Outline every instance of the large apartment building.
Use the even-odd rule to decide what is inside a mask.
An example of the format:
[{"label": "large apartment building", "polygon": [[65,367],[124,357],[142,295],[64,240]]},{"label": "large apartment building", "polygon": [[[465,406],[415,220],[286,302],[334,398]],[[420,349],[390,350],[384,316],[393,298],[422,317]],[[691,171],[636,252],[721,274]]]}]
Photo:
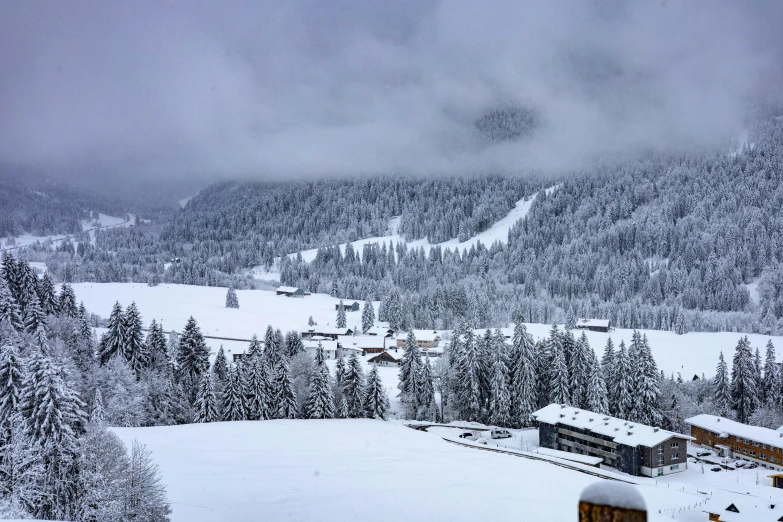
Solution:
[{"label": "large apartment building", "polygon": [[629,475],[655,477],[687,470],[687,443],[692,437],[645,425],[581,409],[559,404],[551,404],[533,413],[533,417],[539,424],[539,446],[547,448],[603,458],[603,463]]},{"label": "large apartment building", "polygon": [[695,439],[696,443],[714,448],[722,457],[739,458],[755,462],[767,469],[783,470],[783,432],[766,428],[746,425],[733,420],[713,415],[701,414],[684,420],[690,427],[691,434]]}]

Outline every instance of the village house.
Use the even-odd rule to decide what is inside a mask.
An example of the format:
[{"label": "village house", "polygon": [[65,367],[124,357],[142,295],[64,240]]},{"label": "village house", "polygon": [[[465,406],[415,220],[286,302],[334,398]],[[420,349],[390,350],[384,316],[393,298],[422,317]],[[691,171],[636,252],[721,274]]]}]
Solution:
[{"label": "village house", "polygon": [[[362,305],[357,301],[344,301],[343,304],[343,308],[346,312],[351,311],[359,311]],[[339,312],[340,306],[340,302],[335,305],[335,310]]]},{"label": "village house", "polygon": [[377,355],[376,355],[368,360],[368,363],[375,364],[379,366],[399,366],[400,362],[401,354],[390,351],[385,351]]},{"label": "village house", "polygon": [[387,322],[376,322],[375,325],[365,332],[365,335],[377,336],[386,337],[391,337],[394,335],[395,331],[391,328]]},{"label": "village house", "polygon": [[742,459],[754,462],[764,468],[779,471],[783,470],[783,432],[766,428],[746,425],[733,420],[713,415],[701,414],[684,420],[690,426],[691,436],[695,438],[696,443],[713,448],[723,457]]},{"label": "village house", "polygon": [[328,326],[321,326],[315,325],[313,326],[308,326],[300,332],[303,339],[311,339],[315,337],[323,337],[332,340],[336,340],[340,336],[347,336],[353,334],[353,330],[349,328],[339,328]]},{"label": "village house", "polygon": [[[437,347],[441,339],[441,338],[437,331],[431,330],[412,330],[417,342],[418,346],[423,349]],[[396,341],[397,347],[401,348],[405,346],[408,333],[406,332],[400,332]]]},{"label": "village house", "polygon": [[365,336],[354,336],[349,335],[345,336],[337,336],[338,347],[342,348],[358,350],[362,355],[373,354],[378,354],[383,352],[389,347],[394,346],[393,340],[385,337],[364,335]]},{"label": "village house", "polygon": [[285,286],[281,286],[276,289],[276,295],[282,295],[288,297],[304,297],[305,293],[301,288]]},{"label": "village house", "polygon": [[319,345],[320,344],[323,350],[324,358],[328,360],[337,358],[337,342],[333,340],[317,340],[310,339],[306,340],[303,340],[303,344],[307,353],[314,358]]},{"label": "village house", "polygon": [[629,475],[655,477],[684,471],[687,467],[687,442],[694,438],[658,428],[560,404],[551,404],[531,414],[539,425],[539,446],[546,448],[602,458],[604,464]]},{"label": "village house", "polygon": [[576,329],[580,329],[598,332],[608,333],[611,328],[610,320],[606,319],[590,319],[584,318],[578,320],[575,326]]},{"label": "village house", "polygon": [[711,522],[783,522],[783,504],[767,498],[762,498],[755,496],[723,490],[718,494],[707,498],[702,508],[703,512],[707,514],[707,519]]}]

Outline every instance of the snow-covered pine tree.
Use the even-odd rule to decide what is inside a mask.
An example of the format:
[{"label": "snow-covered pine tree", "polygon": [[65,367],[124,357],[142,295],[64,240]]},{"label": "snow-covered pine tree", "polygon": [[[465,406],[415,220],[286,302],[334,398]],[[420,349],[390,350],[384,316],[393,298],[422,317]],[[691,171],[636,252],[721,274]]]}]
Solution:
[{"label": "snow-covered pine tree", "polygon": [[213,365],[213,372],[216,378],[220,383],[224,382],[227,376],[228,372],[228,364],[223,347],[221,345],[216,355]]},{"label": "snow-covered pine tree", "polygon": [[762,399],[763,395],[761,390],[763,378],[762,369],[762,361],[760,351],[757,347],[755,351],[753,370],[754,368],[754,376],[756,384],[758,407],[762,404]]},{"label": "snow-covered pine tree", "polygon": [[608,391],[611,384],[614,380],[615,356],[613,343],[611,337],[609,337],[606,343],[601,361],[601,368]]},{"label": "snow-covered pine tree", "polygon": [[274,386],[278,399],[278,410],[275,418],[286,419],[292,419],[296,418],[297,410],[297,404],[296,397],[293,390],[293,384],[290,372],[289,363],[286,359],[278,367],[274,382]]},{"label": "snow-covered pine tree", "polygon": [[646,336],[640,339],[636,365],[642,369],[635,374],[639,380],[635,384],[635,393],[633,399],[633,412],[637,418],[633,420],[652,426],[660,426],[662,422],[662,417],[660,409],[660,377],[655,360],[652,355]]},{"label": "snow-covered pine tree", "polygon": [[41,279],[38,281],[37,288],[38,297],[41,308],[46,315],[56,315],[59,311],[58,302],[53,282],[48,272],[45,272]]},{"label": "snow-covered pine tree", "polygon": [[84,404],[70,382],[64,367],[36,350],[30,355],[26,373],[24,377],[19,408],[27,430],[33,440],[43,447],[54,448],[59,452],[73,454],[76,450],[77,437],[87,420]]},{"label": "snow-covered pine tree", "polygon": [[[495,425],[502,426],[507,426],[509,422],[509,416],[511,412],[511,402],[509,389],[508,385],[509,379],[503,351],[493,341],[493,348],[490,352],[490,397],[488,409],[489,411],[489,422]],[[505,345],[504,339],[501,332],[501,342]]]},{"label": "snow-covered pine tree", "polygon": [[255,356],[262,356],[264,349],[256,334],[251,337],[250,343],[248,347],[247,355],[251,358]]},{"label": "snow-covered pine tree", "polygon": [[566,316],[565,329],[568,330],[572,330],[576,328],[576,324],[577,320],[574,311],[573,306],[569,306]]},{"label": "snow-covered pine tree", "polygon": [[239,309],[239,304],[238,299],[236,291],[233,286],[228,289],[225,302],[225,307],[230,308]]},{"label": "snow-covered pine tree", "polygon": [[79,471],[78,478],[78,489],[81,493],[79,496],[76,520],[93,521],[115,521],[122,520],[124,508],[124,500],[128,479],[129,461],[126,448],[117,435],[111,431],[101,422],[90,421],[85,433],[79,440],[79,450],[77,458]]},{"label": "snow-covered pine tree", "polygon": [[337,384],[341,389],[343,385],[343,381],[346,371],[346,367],[344,357],[342,351],[337,358],[335,368],[335,380]]},{"label": "snow-covered pine tree", "polygon": [[755,410],[758,404],[758,391],[756,387],[756,374],[753,353],[746,335],[739,341],[734,353],[731,383],[732,406],[736,413],[738,422],[747,423],[750,417]]},{"label": "snow-covered pine tree", "polygon": [[224,385],[221,408],[222,412],[222,419],[225,421],[238,421],[246,419],[245,399],[243,392],[239,368],[233,363],[229,368],[227,380]]},{"label": "snow-covered pine tree", "polygon": [[390,328],[396,331],[401,331],[404,318],[403,315],[402,303],[400,295],[396,287],[392,287],[387,297],[386,317],[385,319],[389,324]]},{"label": "snow-covered pine tree", "polygon": [[389,402],[378,371],[377,366],[373,364],[368,374],[365,388],[364,403],[365,414],[368,418],[372,418],[386,420],[389,408]]},{"label": "snow-covered pine tree", "polygon": [[96,388],[95,393],[93,399],[92,407],[89,416],[89,422],[93,424],[103,424],[105,418],[104,409],[104,405],[102,395],[100,388]]},{"label": "snow-covered pine tree", "polygon": [[286,334],[285,338],[286,350],[286,354],[289,359],[301,353],[305,352],[305,348],[300,334],[297,331],[293,330]]},{"label": "snow-covered pine tree", "polygon": [[676,334],[681,335],[688,333],[687,321],[684,312],[680,307],[677,312],[674,324],[674,330]]},{"label": "snow-covered pine tree", "polygon": [[417,401],[420,406],[420,414],[421,420],[436,422],[438,410],[435,401],[435,394],[433,374],[431,365],[428,357],[424,357],[425,362],[422,365],[420,375],[419,396]]},{"label": "snow-covered pine tree", "polygon": [[[633,404],[634,383],[633,382],[633,371],[628,353],[624,341],[621,340],[618,350],[615,356],[615,364],[614,381],[612,385],[611,395],[614,402],[614,408],[613,415],[620,418],[627,419]],[[610,401],[610,408],[613,406]]]},{"label": "snow-covered pine tree", "polygon": [[98,346],[98,358],[101,365],[105,365],[112,358],[118,353],[123,353],[126,337],[124,315],[122,308],[118,301],[115,303],[109,317],[107,328],[107,332],[103,334]]},{"label": "snow-covered pine tree", "polygon": [[549,373],[550,383],[549,381],[550,403],[565,404],[570,404],[569,374],[564,351],[557,343],[552,343],[552,366]]},{"label": "snow-covered pine tree", "polygon": [[332,281],[331,289],[330,294],[331,297],[336,298],[338,294],[338,288],[337,281]]},{"label": "snow-covered pine tree", "polygon": [[[511,425],[522,427],[529,426],[531,421],[531,415],[538,404],[538,393],[536,352],[533,340],[523,323],[519,322],[515,324],[512,341],[511,355],[513,359],[513,373],[509,378],[510,386],[509,395],[511,407]],[[543,380],[542,384],[549,381]],[[547,390],[546,399],[549,395]]]},{"label": "snow-covered pine tree", "polygon": [[123,317],[123,328],[125,335],[123,347],[123,355],[128,362],[132,370],[138,375],[144,368],[148,367],[150,360],[149,353],[143,337],[143,326],[140,314],[135,302],[132,302],[127,308]]},{"label": "snow-covered pine tree", "polygon": [[415,420],[417,417],[419,404],[418,404],[421,367],[421,355],[418,343],[413,331],[409,331],[407,335],[402,356],[400,362],[398,390],[400,390],[399,397],[404,410],[404,414],[406,418]]},{"label": "snow-covered pine tree", "polygon": [[347,406],[348,416],[351,418],[363,417],[362,396],[365,378],[360,362],[355,352],[352,352],[349,357],[347,367],[342,382],[342,394]]},{"label": "snow-covered pine tree", "polygon": [[335,417],[344,419],[349,418],[349,413],[347,404],[344,397],[341,393],[337,401],[337,407]]},{"label": "snow-covered pine tree", "polygon": [[194,318],[190,317],[185,326],[179,339],[176,359],[180,378],[185,380],[185,389],[191,401],[195,400],[195,389],[202,373],[209,371],[209,350],[205,343],[204,338]]},{"label": "snow-covered pine tree", "polygon": [[258,355],[243,363],[244,385],[246,389],[244,393],[247,407],[247,418],[250,420],[266,420],[275,418],[277,410],[272,407],[273,402],[271,394],[275,392],[272,385],[269,381],[269,377],[262,358]]},{"label": "snow-covered pine tree", "polygon": [[60,314],[67,317],[75,318],[79,315],[75,294],[72,288],[69,284],[63,284],[59,296],[59,301],[58,305]]},{"label": "snow-covered pine tree", "polygon": [[198,423],[217,422],[221,417],[218,408],[212,378],[209,372],[205,372],[202,376],[199,386],[195,406],[196,412],[194,422]]},{"label": "snow-covered pine tree", "polygon": [[763,378],[760,393],[760,398],[765,405],[772,406],[779,404],[781,396],[780,391],[781,386],[780,373],[776,359],[774,346],[770,338],[766,346],[766,354]]},{"label": "snow-covered pine tree", "polygon": [[42,503],[47,492],[46,484],[47,478],[47,472],[43,458],[43,450],[39,444],[33,441],[20,421],[10,425],[0,447],[0,493],[5,501],[12,511],[11,516],[22,516],[36,512]]},{"label": "snow-covered pine tree", "polygon": [[146,351],[149,361],[149,366],[162,371],[166,369],[170,366],[171,362],[167,347],[166,338],[162,327],[157,321],[153,319],[150,324],[149,331],[146,340]]},{"label": "snow-covered pine tree", "polygon": [[10,427],[12,416],[16,414],[18,411],[22,390],[24,375],[24,366],[18,350],[14,345],[4,345],[0,351],[0,440],[2,440],[4,432]]},{"label": "snow-covered pine tree", "polygon": [[586,408],[589,382],[590,361],[594,353],[588,342],[585,332],[583,331],[578,341],[577,341],[571,358],[569,372],[571,387],[571,401],[574,406],[581,408]]},{"label": "snow-covered pine tree", "polygon": [[590,359],[586,405],[586,409],[600,414],[609,415],[609,410],[608,397],[607,390],[602,370],[597,358],[593,352]]},{"label": "snow-covered pine tree", "polygon": [[0,328],[4,323],[17,331],[21,331],[24,326],[24,322],[18,304],[15,300],[5,281],[0,278]]},{"label": "snow-covered pine tree", "polygon": [[342,299],[339,301],[336,322],[336,328],[346,328],[347,321],[345,307]]},{"label": "snow-covered pine tree", "polygon": [[323,349],[320,343],[316,350],[315,365],[309,391],[306,407],[307,417],[311,419],[321,419],[332,418],[334,415],[334,403],[330,383],[330,377],[328,368],[325,363]]},{"label": "snow-covered pine tree", "polygon": [[40,306],[37,295],[34,293],[29,296],[26,304],[24,308],[24,328],[26,332],[32,334],[43,328],[45,329],[45,321],[46,315]]},{"label": "snow-covered pine tree", "polygon": [[716,370],[716,374],[713,380],[712,386],[713,396],[713,402],[717,409],[718,415],[724,417],[728,417],[731,407],[732,402],[731,389],[727,365],[724,358],[722,351],[721,351],[718,364]]},{"label": "snow-covered pine tree", "polygon": [[364,304],[362,312],[362,332],[366,334],[375,324],[375,317],[374,308],[371,300],[368,298]]},{"label": "snow-covered pine tree", "polygon": [[316,325],[316,324],[312,316],[309,316],[308,322],[308,326],[310,326],[311,327]]}]

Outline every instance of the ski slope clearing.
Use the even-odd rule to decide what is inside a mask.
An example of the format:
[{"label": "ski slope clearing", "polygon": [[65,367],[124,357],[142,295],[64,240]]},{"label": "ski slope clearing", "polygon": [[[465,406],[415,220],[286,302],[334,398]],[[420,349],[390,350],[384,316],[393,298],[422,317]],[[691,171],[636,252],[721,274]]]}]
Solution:
[{"label": "ski slope clearing", "polygon": [[[254,421],[143,428],[117,428],[113,429],[127,445],[135,438],[147,445],[160,469],[172,506],[171,522],[200,522],[224,520],[239,522],[262,520],[319,521],[371,520],[375,522],[508,520],[576,522],[579,493],[588,485],[601,479],[542,462],[451,445],[436,436],[382,420],[328,420]],[[646,485],[638,487],[650,509],[650,521],[672,520],[657,513],[659,509],[679,509],[702,500],[693,492]]]},{"label": "ski slope clearing", "polygon": [[[240,309],[225,309],[226,288],[166,284],[153,287],[139,283],[78,283],[73,285],[78,301],[83,301],[90,311],[107,319],[116,300],[124,307],[136,301],[146,325],[153,319],[163,323],[165,329],[179,331],[191,315],[196,318],[204,335],[247,340],[256,334],[262,337],[268,324],[286,331],[305,328],[310,315],[320,325],[333,325],[336,319],[335,305],[340,301],[325,294],[315,294],[301,298],[289,298],[275,295],[273,291],[251,290],[237,290]],[[657,364],[667,375],[680,373],[684,379],[691,379],[694,375],[712,377],[720,354],[722,350],[729,366],[737,343],[742,334],[729,332],[704,333],[691,332],[681,336],[668,331],[642,330],[647,335]],[[629,344],[633,331],[628,329],[616,329],[609,333],[586,331],[589,342],[600,358],[607,340],[611,336],[616,349],[622,339]],[[770,338],[781,353],[783,337],[747,334],[752,346],[762,351]],[[229,354],[243,352],[248,343],[207,339],[208,344],[214,351],[222,344]],[[525,324],[535,340],[547,337],[551,326],[543,324]],[[361,326],[361,312],[346,312],[348,327]],[[386,375],[382,373],[383,382],[388,385]]]},{"label": "ski slope clearing", "polygon": [[[81,224],[83,232],[89,232],[92,244],[95,240],[95,233],[97,230],[133,226],[134,216],[130,214],[126,217],[114,217],[99,213],[97,218],[88,220],[82,220]],[[0,239],[0,251],[13,250],[40,242],[44,242],[50,240],[54,243],[73,238],[73,234],[66,234],[42,236],[35,236],[28,234],[22,234],[13,238],[13,244],[9,244],[8,239]]]},{"label": "ski slope clearing", "polygon": [[[488,229],[461,243],[457,238],[433,245],[426,238],[412,241],[407,241],[398,233],[400,217],[392,218],[389,223],[389,233],[385,236],[367,238],[351,242],[355,252],[360,254],[364,245],[376,243],[380,244],[392,242],[396,245],[400,243],[406,243],[409,249],[423,247],[427,254],[433,246],[438,246],[452,250],[461,250],[469,249],[480,242],[487,247],[498,241],[504,244],[508,242],[508,232],[513,225],[527,215],[535,198],[520,199],[508,214],[495,223]],[[318,249],[310,249],[301,252],[302,258],[306,263],[314,260]],[[551,194],[558,186],[546,188],[546,194]],[[347,244],[340,244],[341,250],[344,254]],[[290,257],[294,257],[298,254],[294,253]]]}]

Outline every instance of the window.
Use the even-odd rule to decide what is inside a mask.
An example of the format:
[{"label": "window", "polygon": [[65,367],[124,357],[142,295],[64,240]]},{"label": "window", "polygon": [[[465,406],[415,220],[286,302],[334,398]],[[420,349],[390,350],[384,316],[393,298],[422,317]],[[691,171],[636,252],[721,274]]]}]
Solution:
[{"label": "window", "polygon": [[765,453],[759,453],[759,457],[762,459],[765,459],[766,457]]},{"label": "window", "polygon": [[672,442],[671,445],[672,448],[679,448],[679,442]]},{"label": "window", "polygon": [[754,447],[758,447],[759,445],[759,443],[755,441],[753,441],[752,444]]},{"label": "window", "polygon": [[712,445],[712,440],[710,439],[708,439],[707,442],[708,445]]},{"label": "window", "polygon": [[737,452],[741,451],[741,447],[740,446],[736,446],[735,448]]},{"label": "window", "polygon": [[742,453],[747,454],[747,451],[744,447],[742,450]]},{"label": "window", "polygon": [[658,465],[659,467],[663,465],[664,458],[662,456],[658,458]]},{"label": "window", "polygon": [[673,453],[672,456],[672,460],[676,460],[679,459],[679,453]]},{"label": "window", "polygon": [[762,443],[761,446],[762,449],[766,449],[766,444]]},{"label": "window", "polygon": [[663,445],[659,445],[657,449],[657,453],[660,455],[663,454]]},{"label": "window", "polygon": [[756,452],[752,450],[750,452],[751,457],[752,456],[756,456]]},{"label": "window", "polygon": [[670,466],[670,470],[678,470],[679,468],[679,464],[675,464]]},{"label": "window", "polygon": [[658,476],[662,476],[663,474],[663,468],[661,467],[659,467],[657,473]]}]

